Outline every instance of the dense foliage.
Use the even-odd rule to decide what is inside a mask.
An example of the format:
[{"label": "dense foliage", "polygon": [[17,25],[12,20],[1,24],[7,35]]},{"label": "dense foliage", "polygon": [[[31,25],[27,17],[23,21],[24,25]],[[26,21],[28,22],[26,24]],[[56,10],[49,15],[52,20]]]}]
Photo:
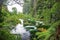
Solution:
[{"label": "dense foliage", "polygon": [[[34,15],[32,16],[33,17],[35,18],[36,21],[43,21],[45,25],[42,25],[40,24],[37,26],[38,29],[37,30],[39,30],[39,32],[36,32],[38,34],[36,35],[37,37],[35,37],[35,38],[33,37],[33,39],[32,40],[57,40],[58,38],[56,38],[57,37],[57,34],[56,33],[57,33],[56,30],[58,28],[58,25],[60,25],[60,21],[59,21],[60,20],[60,16],[59,15],[60,15],[60,5],[59,5],[60,3],[59,3],[60,1],[59,0],[37,0],[37,1],[35,1],[33,0],[33,2],[31,2],[31,8],[30,8],[30,12],[28,14],[30,13],[31,15]],[[36,4],[36,6],[34,10],[34,6],[35,6],[35,4]],[[40,31],[42,31],[41,33]],[[33,35],[35,35],[32,33]],[[38,2],[36,3],[36,2]],[[49,31],[47,32],[47,31]],[[32,1],[32,0],[31,0]],[[34,3],[35,3],[35,4]],[[54,25],[54,26],[53,26]],[[56,25],[57,25],[57,26]],[[57,28],[56,27],[57,27]],[[45,30],[45,31],[44,31]],[[49,30],[50,30],[50,31]],[[56,34],[56,35],[55,34]],[[51,36],[52,35],[52,36]]]},{"label": "dense foliage", "polygon": [[[31,33],[32,35],[31,36],[31,40],[57,40],[58,39],[59,40],[59,31],[57,31],[58,27],[60,27],[60,26],[57,25],[60,25],[60,1],[58,0],[37,0],[33,1],[35,0],[31,1],[33,0],[28,1],[30,0],[26,0],[24,1],[28,3],[27,5],[25,2],[24,7],[24,13],[26,14],[18,13],[17,15],[17,11],[16,8],[13,8],[13,12],[9,12],[6,7],[6,6],[3,5],[3,2],[0,3],[1,7],[0,5],[0,39],[3,40],[16,40],[16,35],[14,35],[10,34],[10,30],[12,29],[12,26],[14,26],[19,23],[20,23],[19,19],[22,18],[20,19],[24,19],[24,26],[30,25],[28,26],[33,26],[33,25],[37,27],[37,31],[36,32],[32,31]],[[40,23],[39,23],[41,20],[44,24],[44,25]],[[37,22],[38,20],[38,25],[36,25],[36,20]],[[17,39],[20,40],[20,39],[21,38]],[[35,9],[34,10],[34,8],[35,8]],[[57,37],[58,37],[58,38],[57,39]]]}]

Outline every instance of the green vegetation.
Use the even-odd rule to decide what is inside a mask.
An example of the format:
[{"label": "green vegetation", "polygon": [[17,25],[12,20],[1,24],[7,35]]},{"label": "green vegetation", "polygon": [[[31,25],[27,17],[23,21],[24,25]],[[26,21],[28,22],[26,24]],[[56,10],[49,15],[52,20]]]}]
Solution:
[{"label": "green vegetation", "polygon": [[[3,2],[0,3],[1,6],[0,6],[0,38],[1,40],[16,40],[16,37],[17,35],[12,35],[12,34],[10,34],[10,30],[12,29],[12,26],[16,26],[18,23],[20,23],[19,19],[21,18],[21,19],[24,19],[24,26],[28,26],[29,25],[29,26],[36,26],[37,27],[37,31],[36,32],[33,31],[31,32],[32,35],[31,35],[31,40],[57,40],[58,39],[59,40],[60,39],[60,37],[59,37],[60,34],[59,33],[60,33],[60,31],[57,31],[59,26],[60,27],[59,25],[60,25],[60,1],[59,0],[36,0],[34,1],[34,0],[32,1],[32,0],[28,1],[28,0],[25,0],[25,2],[29,3],[29,4],[27,4],[25,3],[25,6],[24,6],[24,13],[19,13],[17,11],[15,7],[13,8],[13,12],[10,12],[7,10],[7,7],[5,6],[4,5]],[[41,24],[41,23],[39,23],[41,21],[44,23],[44,25]],[[36,21],[39,21],[38,23],[38,25],[36,25]],[[21,40],[21,38],[19,38],[17,40]],[[26,10],[26,9],[28,9]],[[5,1],[4,1],[5,2]],[[28,7],[28,8],[27,7]],[[18,13],[18,14],[17,13]],[[58,37],[58,38],[57,37]]]}]

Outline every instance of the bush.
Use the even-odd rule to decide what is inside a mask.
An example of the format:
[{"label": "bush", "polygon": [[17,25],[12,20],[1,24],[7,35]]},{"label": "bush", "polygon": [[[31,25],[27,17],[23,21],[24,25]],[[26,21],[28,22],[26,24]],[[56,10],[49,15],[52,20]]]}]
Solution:
[{"label": "bush", "polygon": [[16,35],[13,35],[8,32],[9,31],[2,29],[4,30],[0,30],[0,40],[16,40]]}]

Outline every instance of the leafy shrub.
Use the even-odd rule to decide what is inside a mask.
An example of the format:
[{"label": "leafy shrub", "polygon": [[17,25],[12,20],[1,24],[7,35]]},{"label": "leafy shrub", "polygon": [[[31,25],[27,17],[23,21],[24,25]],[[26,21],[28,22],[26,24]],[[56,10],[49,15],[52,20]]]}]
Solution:
[{"label": "leafy shrub", "polygon": [[11,34],[6,30],[2,29],[4,30],[0,30],[0,40],[16,40],[16,36]]}]

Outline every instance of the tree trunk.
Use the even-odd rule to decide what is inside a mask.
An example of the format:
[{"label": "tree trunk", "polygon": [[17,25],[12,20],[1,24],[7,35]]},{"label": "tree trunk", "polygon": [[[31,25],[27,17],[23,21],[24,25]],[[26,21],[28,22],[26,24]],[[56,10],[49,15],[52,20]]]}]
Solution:
[{"label": "tree trunk", "polygon": [[2,24],[1,24],[3,21],[3,17],[2,19],[3,16],[1,15],[3,15],[1,11],[2,11],[3,0],[0,0],[0,27],[2,27]]},{"label": "tree trunk", "polygon": [[60,40],[59,37],[60,39],[60,25],[58,25],[56,35],[56,40]]},{"label": "tree trunk", "polygon": [[36,12],[37,0],[34,0],[33,5],[33,12],[34,18],[36,16]]}]

